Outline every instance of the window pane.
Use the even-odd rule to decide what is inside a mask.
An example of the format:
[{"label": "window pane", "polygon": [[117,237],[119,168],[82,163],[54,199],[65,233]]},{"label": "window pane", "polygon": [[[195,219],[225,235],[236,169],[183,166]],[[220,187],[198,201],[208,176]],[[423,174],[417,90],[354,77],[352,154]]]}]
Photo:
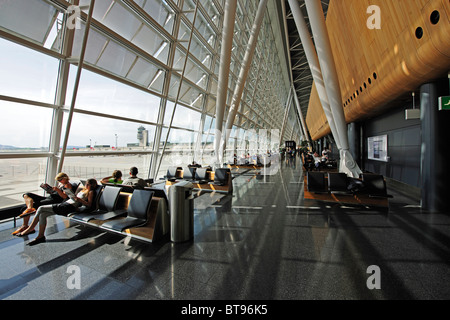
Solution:
[{"label": "window pane", "polygon": [[136,58],[136,54],[134,54],[125,48],[116,43],[112,41],[109,41],[108,45],[102,53],[97,65],[99,67],[123,77],[128,73],[132,65]]},{"label": "window pane", "polygon": [[144,25],[139,31],[132,41],[135,44],[152,56],[165,63],[167,63],[168,56],[169,50],[169,42],[161,36],[154,30]]},{"label": "window pane", "polygon": [[201,117],[201,113],[192,110],[184,107],[180,105],[178,105],[176,111],[173,123],[173,126],[175,126],[193,130],[198,130],[200,125]]},{"label": "window pane", "polygon": [[[145,88],[149,88],[158,92],[162,91],[165,73],[161,68],[148,61],[125,47],[114,41],[109,39],[92,29],[89,33],[88,43],[86,48],[85,61],[116,75],[133,81]],[[169,48],[168,42],[163,41],[160,37],[154,38],[150,38],[142,39],[142,43],[145,45],[143,49],[165,63],[166,62]],[[76,30],[74,44],[73,57],[79,57],[80,53],[84,29],[84,24],[80,30]],[[134,40],[140,41],[139,37]]]},{"label": "window pane", "polygon": [[187,105],[194,107],[198,109],[201,109],[203,105],[203,94],[197,89],[191,86],[186,82],[182,82],[181,91],[179,88],[179,82],[180,78],[176,75],[172,75],[171,82],[169,90],[169,97],[175,99],[177,98],[178,90],[180,90],[180,93],[178,97],[180,102],[181,101]]},{"label": "window pane", "polygon": [[38,101],[48,103],[54,103],[59,64],[58,60],[24,47],[0,38],[0,94],[3,95]]},{"label": "window pane", "polygon": [[[2,124],[0,127],[0,152],[19,152],[42,151],[48,151],[53,110],[49,108],[45,108],[34,106],[15,103],[0,100],[0,112],[2,119]],[[21,125],[25,115],[30,120],[29,125]]]},{"label": "window pane", "polygon": [[[139,47],[162,62],[167,63],[168,52],[169,50],[168,40],[162,37],[160,33],[146,23],[142,18],[126,9],[122,3],[116,0],[113,4],[110,4],[111,0],[109,0],[105,3],[102,3],[102,5],[99,9],[94,8],[94,18],[118,34]],[[154,8],[161,5],[153,3],[149,3],[150,6]],[[164,24],[164,21],[159,21],[163,24]],[[84,33],[80,32],[78,33],[82,35]],[[167,10],[161,9],[165,12]],[[164,19],[169,18],[163,17]]]},{"label": "window pane", "polygon": [[[76,108],[113,115],[142,120],[150,122],[156,122],[160,103],[160,98],[140,90],[102,76],[87,70],[82,70],[76,103]],[[68,96],[66,100],[67,102],[71,101],[72,91],[74,80],[76,75],[77,67],[71,66]]]},{"label": "window pane", "polygon": [[120,170],[122,173],[122,178],[125,179],[129,176],[129,169],[134,166],[138,168],[138,172],[137,176],[143,179],[147,179],[149,170],[149,162],[152,155],[124,155],[119,157],[117,156],[96,156],[74,157],[66,157],[64,163],[62,171],[68,174],[71,180],[74,181],[81,179],[85,179],[94,178],[98,180],[111,175],[114,170]]},{"label": "window pane", "polygon": [[[212,53],[205,47],[198,37],[194,34],[192,38],[190,49],[190,55],[195,57],[205,66],[209,69],[211,68],[212,57]],[[186,26],[183,21],[180,26],[180,39],[185,41],[179,43],[185,48],[188,49],[188,42],[190,34],[190,29]],[[181,54],[183,58],[186,55]],[[178,51],[177,53],[179,56],[180,54]],[[184,59],[182,59],[182,60],[184,64]],[[176,50],[179,51],[179,49]]]},{"label": "window pane", "polygon": [[136,16],[129,11],[123,7],[119,1],[115,1],[101,21],[99,21],[128,40],[130,40],[136,33],[136,32],[142,23]]},{"label": "window pane", "polygon": [[[197,133],[183,130],[175,129],[171,129],[170,131],[168,140],[164,156],[161,163],[160,169],[156,177],[160,177],[164,176],[167,171],[167,168],[171,166],[186,166],[191,163],[192,163],[194,155],[194,149],[197,136]],[[162,141],[165,141],[167,134],[167,128],[164,128],[162,132]]]},{"label": "window pane", "polygon": [[179,129],[171,129],[170,132],[168,142],[168,146],[165,150],[191,150],[195,147],[194,146],[196,140],[197,133],[189,131],[187,131]]},{"label": "window pane", "polygon": [[143,8],[146,12],[160,24],[164,29],[170,33],[172,33],[173,25],[175,16],[174,12],[164,0],[146,0]]},{"label": "window pane", "polygon": [[[207,73],[189,58],[186,63],[184,76],[192,82],[206,91],[207,79],[208,81]],[[175,58],[176,64],[174,64],[174,68],[180,70],[180,74],[181,73],[185,63],[186,58],[185,53],[178,49],[177,49],[175,54]]]},{"label": "window pane", "polygon": [[197,17],[195,26],[198,31],[203,35],[204,39],[208,41],[209,44],[213,47],[214,47],[216,35],[214,31],[210,25],[200,12],[199,13]]},{"label": "window pane", "polygon": [[[186,128],[186,129],[197,130],[199,129],[201,118],[201,113],[182,106],[177,104],[176,110],[173,121],[172,126]],[[164,125],[169,127],[174,105],[174,102],[168,102],[166,108],[164,120]]]},{"label": "window pane", "polygon": [[171,101],[167,101],[165,111],[164,118],[164,122],[163,122],[165,126],[169,126],[170,124],[171,119],[174,107],[174,103]]},{"label": "window pane", "polygon": [[53,20],[58,14],[55,8],[40,0],[15,0],[13,1],[0,1],[0,26],[18,33],[26,37],[36,41],[43,45],[49,30],[53,25]]},{"label": "window pane", "polygon": [[[105,16],[105,15],[111,7],[112,2],[116,0],[103,0],[101,1],[96,1],[94,7],[93,18],[97,20],[98,21],[102,21],[102,20]],[[90,8],[88,8],[91,2],[91,0],[80,0],[79,4],[81,8],[82,7],[86,7],[85,8],[84,10],[87,15],[89,9]]]},{"label": "window pane", "polygon": [[207,104],[206,109],[207,114],[211,115],[215,115],[216,113],[216,101],[214,97],[209,96]]},{"label": "window pane", "polygon": [[206,115],[203,128],[203,132],[207,134],[209,132],[214,132],[215,126],[215,118],[214,118],[210,116]]},{"label": "window pane", "polygon": [[[88,38],[85,54],[84,61],[95,65],[97,62],[100,55],[108,40],[107,38],[92,28],[90,28]],[[76,29],[75,32],[73,45],[72,52],[72,57],[78,58],[80,56],[81,48],[85,30],[85,25],[83,22],[80,29]]]},{"label": "window pane", "polygon": [[[95,150],[100,151],[111,151],[116,149],[120,151],[135,151],[151,150],[154,138],[155,131],[155,127],[150,125],[142,125],[138,123],[118,120],[75,113],[72,121],[71,130],[68,141],[68,147],[67,151],[84,151],[89,152],[91,147]],[[65,121],[63,128],[65,128],[66,123]]]},{"label": "window pane", "polygon": [[127,76],[127,78],[149,89],[159,92],[161,92],[163,87],[165,76],[165,72],[157,67],[141,58],[139,58],[133,66],[131,70]]},{"label": "window pane", "polygon": [[38,186],[45,181],[45,177],[47,158],[28,158],[26,159],[2,159],[0,162],[0,175],[2,178],[2,184],[8,187],[7,191],[0,193],[0,209],[16,205],[25,204],[22,195],[27,192],[32,192],[43,196],[43,190]]},{"label": "window pane", "polygon": [[219,12],[216,7],[214,1],[203,0],[199,1],[201,2],[203,6],[206,10],[211,19],[216,26],[219,27],[220,20],[220,16]]}]

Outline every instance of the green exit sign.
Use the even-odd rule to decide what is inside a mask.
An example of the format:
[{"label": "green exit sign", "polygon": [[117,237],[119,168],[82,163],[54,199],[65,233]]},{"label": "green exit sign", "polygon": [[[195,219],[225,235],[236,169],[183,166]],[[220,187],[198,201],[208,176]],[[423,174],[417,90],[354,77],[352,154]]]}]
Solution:
[{"label": "green exit sign", "polygon": [[450,110],[450,96],[442,96],[444,97],[439,97],[439,110]]}]

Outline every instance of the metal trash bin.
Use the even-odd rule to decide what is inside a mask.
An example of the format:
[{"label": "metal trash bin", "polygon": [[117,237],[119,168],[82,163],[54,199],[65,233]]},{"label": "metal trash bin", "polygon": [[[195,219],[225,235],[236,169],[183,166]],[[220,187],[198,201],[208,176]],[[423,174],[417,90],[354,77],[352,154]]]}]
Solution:
[{"label": "metal trash bin", "polygon": [[170,235],[172,242],[182,242],[190,240],[193,238],[194,220],[193,216],[194,210],[194,197],[192,193],[193,187],[192,183],[185,181],[181,181],[171,186],[169,192],[170,227],[171,234]]}]

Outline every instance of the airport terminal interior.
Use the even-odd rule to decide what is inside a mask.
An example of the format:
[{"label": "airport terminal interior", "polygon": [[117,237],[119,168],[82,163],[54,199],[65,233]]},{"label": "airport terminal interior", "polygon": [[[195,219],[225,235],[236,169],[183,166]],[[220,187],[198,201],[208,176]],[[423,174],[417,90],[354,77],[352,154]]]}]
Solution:
[{"label": "airport terminal interior", "polygon": [[[450,291],[450,204],[447,200],[450,175],[447,156],[450,116],[450,0],[361,1],[351,0],[0,0],[0,179],[0,300],[211,300],[293,301],[300,300],[449,300]],[[45,190],[44,182],[55,188]]]}]

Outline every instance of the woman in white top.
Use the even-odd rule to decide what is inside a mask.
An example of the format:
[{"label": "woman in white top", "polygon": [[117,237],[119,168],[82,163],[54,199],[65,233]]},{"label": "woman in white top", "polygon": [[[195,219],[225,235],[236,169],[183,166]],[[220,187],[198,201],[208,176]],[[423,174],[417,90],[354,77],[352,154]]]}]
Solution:
[{"label": "woman in white top", "polygon": [[69,213],[76,212],[81,205],[85,205],[87,207],[91,207],[94,201],[96,188],[97,188],[97,181],[94,179],[88,179],[84,188],[78,192],[76,196],[69,190],[64,191],[70,199],[66,201],[56,204],[44,205],[39,207],[33,220],[29,227],[18,236],[24,236],[33,233],[35,227],[39,222],[39,232],[36,238],[28,243],[28,245],[34,245],[40,243],[45,242],[45,231],[47,223],[47,217],[57,214],[60,215],[68,215]]}]

